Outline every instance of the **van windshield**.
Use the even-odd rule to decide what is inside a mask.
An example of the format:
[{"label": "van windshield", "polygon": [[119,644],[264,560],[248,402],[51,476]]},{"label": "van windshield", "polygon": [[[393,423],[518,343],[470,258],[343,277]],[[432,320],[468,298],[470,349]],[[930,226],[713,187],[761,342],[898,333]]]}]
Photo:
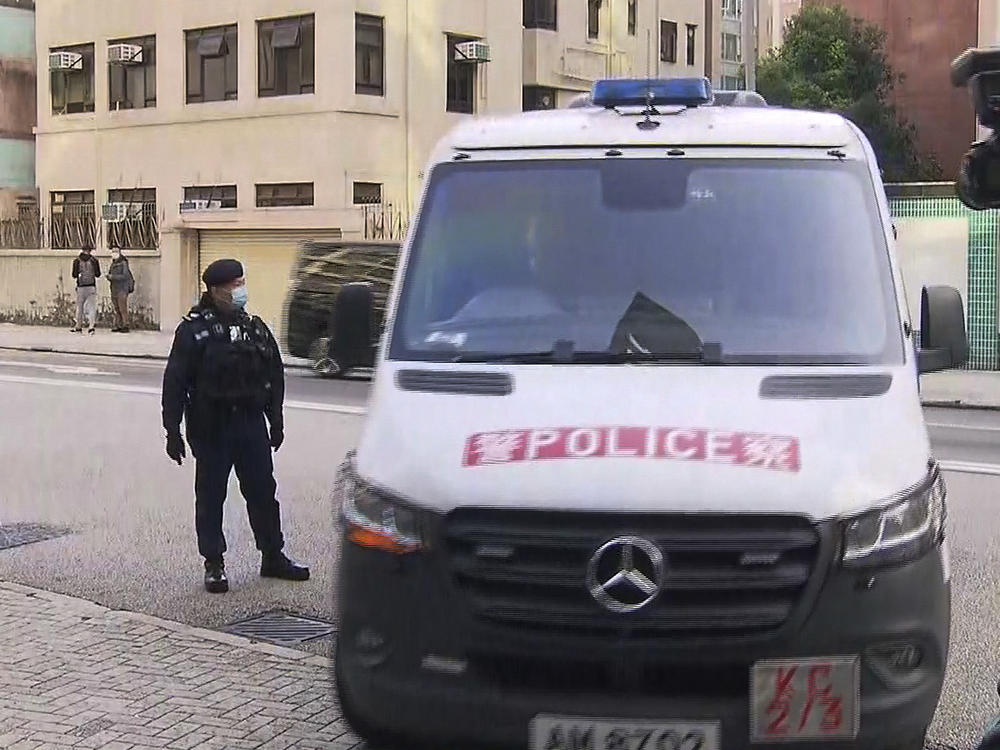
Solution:
[{"label": "van windshield", "polygon": [[697,359],[709,351],[713,362],[777,364],[888,364],[902,361],[902,342],[886,247],[869,172],[861,162],[746,159],[569,159],[561,160],[445,164],[435,168],[409,258],[390,350],[390,358],[435,361],[547,361],[545,354],[560,353],[568,361],[606,361]]}]

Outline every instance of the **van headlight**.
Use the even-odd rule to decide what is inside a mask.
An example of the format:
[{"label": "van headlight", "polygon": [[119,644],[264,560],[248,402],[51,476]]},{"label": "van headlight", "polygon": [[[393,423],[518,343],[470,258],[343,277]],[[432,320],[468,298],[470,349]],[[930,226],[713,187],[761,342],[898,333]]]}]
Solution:
[{"label": "van headlight", "polygon": [[946,516],[946,488],[939,469],[935,463],[931,468],[927,478],[916,488],[894,503],[847,520],[844,526],[843,564],[848,567],[872,567],[898,565],[918,559],[943,541]]},{"label": "van headlight", "polygon": [[406,554],[420,550],[423,546],[419,519],[416,512],[397,503],[360,480],[354,470],[353,456],[348,456],[338,473],[335,495],[340,507],[340,517],[349,541],[359,546],[387,551],[396,554]]}]

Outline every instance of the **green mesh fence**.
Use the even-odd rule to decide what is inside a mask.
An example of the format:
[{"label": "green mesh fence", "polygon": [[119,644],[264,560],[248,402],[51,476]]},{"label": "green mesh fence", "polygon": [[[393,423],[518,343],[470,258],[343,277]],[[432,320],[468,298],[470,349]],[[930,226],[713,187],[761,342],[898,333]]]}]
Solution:
[{"label": "green mesh fence", "polygon": [[[898,218],[965,218],[969,228],[968,265],[968,295],[965,301],[970,349],[970,355],[966,370],[998,370],[997,290],[998,211],[971,211],[960,203],[949,186],[934,186],[929,195],[911,195],[889,198],[892,215]],[[932,193],[952,192],[950,196]],[[892,195],[891,187],[887,185],[887,191]],[[910,190],[898,192],[916,192]]]}]

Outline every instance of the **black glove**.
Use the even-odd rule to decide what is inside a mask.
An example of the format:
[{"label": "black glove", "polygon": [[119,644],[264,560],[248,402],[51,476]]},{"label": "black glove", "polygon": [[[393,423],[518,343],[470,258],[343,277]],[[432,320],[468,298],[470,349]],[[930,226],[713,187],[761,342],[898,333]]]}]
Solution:
[{"label": "black glove", "polygon": [[186,455],[186,451],[183,436],[179,433],[167,433],[166,452],[169,457],[179,465],[181,465]]},{"label": "black glove", "polygon": [[284,439],[283,425],[271,425],[270,432],[270,444],[274,451],[277,451],[283,443]]}]

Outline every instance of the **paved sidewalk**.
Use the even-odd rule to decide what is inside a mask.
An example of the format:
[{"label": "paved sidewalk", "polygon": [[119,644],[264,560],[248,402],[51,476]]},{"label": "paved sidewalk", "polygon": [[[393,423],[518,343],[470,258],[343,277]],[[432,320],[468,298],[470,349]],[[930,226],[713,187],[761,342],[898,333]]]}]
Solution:
[{"label": "paved sidewalk", "polygon": [[0,748],[7,750],[39,750],[71,747],[110,750],[165,748],[172,750],[346,750],[363,747],[348,731],[334,699],[329,659],[131,612],[111,610],[90,602],[0,581]]},{"label": "paved sidewalk", "polygon": [[1000,409],[1000,372],[960,371],[949,371],[921,376],[921,397],[925,405],[933,405],[987,409]]},{"label": "paved sidewalk", "polygon": [[[162,331],[132,331],[126,334],[114,333],[107,329],[98,328],[95,334],[73,333],[68,329],[45,326],[33,326],[4,323],[0,325],[0,350],[45,351],[64,353],[162,360],[167,360],[173,339],[173,329]],[[284,356],[286,366],[303,367],[312,366],[308,360]]]}]

